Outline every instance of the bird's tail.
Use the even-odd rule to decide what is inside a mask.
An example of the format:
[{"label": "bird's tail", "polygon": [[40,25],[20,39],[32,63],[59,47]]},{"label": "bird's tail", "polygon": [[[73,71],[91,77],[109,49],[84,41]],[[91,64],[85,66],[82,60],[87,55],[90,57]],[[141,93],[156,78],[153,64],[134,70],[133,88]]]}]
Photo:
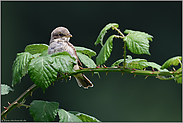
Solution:
[{"label": "bird's tail", "polygon": [[77,82],[80,87],[83,86],[84,89],[88,89],[88,87],[93,87],[93,85],[91,81],[82,73],[80,73],[76,75],[73,76],[75,77]]}]

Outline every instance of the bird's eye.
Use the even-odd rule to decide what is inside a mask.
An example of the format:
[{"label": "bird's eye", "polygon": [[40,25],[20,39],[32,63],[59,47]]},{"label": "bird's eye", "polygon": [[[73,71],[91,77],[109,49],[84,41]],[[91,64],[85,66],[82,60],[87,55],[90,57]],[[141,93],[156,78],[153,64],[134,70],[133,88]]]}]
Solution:
[{"label": "bird's eye", "polygon": [[60,33],[59,36],[63,36],[65,35]]}]

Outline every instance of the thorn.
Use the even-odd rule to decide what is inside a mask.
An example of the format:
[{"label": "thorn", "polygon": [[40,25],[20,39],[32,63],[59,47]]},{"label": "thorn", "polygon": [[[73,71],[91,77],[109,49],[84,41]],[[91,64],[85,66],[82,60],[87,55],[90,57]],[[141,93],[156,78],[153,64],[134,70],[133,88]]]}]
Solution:
[{"label": "thorn", "polygon": [[122,77],[124,73],[125,72],[122,72]]},{"label": "thorn", "polygon": [[100,68],[100,66],[95,67],[98,68]]},{"label": "thorn", "polygon": [[84,68],[80,67],[81,70]]},{"label": "thorn", "polygon": [[106,77],[108,73],[109,72],[106,72]]},{"label": "thorn", "polygon": [[4,109],[7,110],[7,107],[3,106]]},{"label": "thorn", "polygon": [[30,89],[32,88],[28,89],[28,91],[32,90]]},{"label": "thorn", "polygon": [[11,105],[9,102],[7,103],[10,105]]},{"label": "thorn", "polygon": [[153,67],[152,69],[153,73],[155,71]]},{"label": "thorn", "polygon": [[32,96],[33,92],[32,93],[31,91],[30,96]]},{"label": "thorn", "polygon": [[71,76],[69,76],[69,82],[71,80]]},{"label": "thorn", "polygon": [[176,70],[173,66],[173,70],[176,71]]},{"label": "thorn", "polygon": [[147,68],[144,68],[144,72],[146,69]]},{"label": "thorn", "polygon": [[25,97],[20,104],[24,104],[26,102]]},{"label": "thorn", "polygon": [[17,107],[20,108],[20,104],[18,104]]},{"label": "thorn", "polygon": [[147,79],[148,75],[146,75],[145,79]]},{"label": "thorn", "polygon": [[134,77],[136,77],[136,74],[134,74]]},{"label": "thorn", "polygon": [[133,68],[134,72],[135,71],[137,70]]},{"label": "thorn", "polygon": [[155,74],[153,72],[150,74]]},{"label": "thorn", "polygon": [[156,77],[157,78],[161,78],[158,74]]},{"label": "thorn", "polygon": [[134,73],[136,71],[131,71],[131,73]]},{"label": "thorn", "polygon": [[104,64],[104,68],[108,68],[105,66]]}]

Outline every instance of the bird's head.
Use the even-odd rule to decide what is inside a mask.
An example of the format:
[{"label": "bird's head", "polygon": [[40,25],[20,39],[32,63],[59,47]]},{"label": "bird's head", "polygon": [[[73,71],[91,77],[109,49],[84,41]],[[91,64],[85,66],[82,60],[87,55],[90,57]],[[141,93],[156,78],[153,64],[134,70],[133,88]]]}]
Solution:
[{"label": "bird's head", "polygon": [[51,36],[50,43],[52,43],[52,42],[57,40],[58,41],[69,41],[70,40],[70,36],[71,38],[72,36],[67,28],[63,27],[58,27],[52,31]]}]

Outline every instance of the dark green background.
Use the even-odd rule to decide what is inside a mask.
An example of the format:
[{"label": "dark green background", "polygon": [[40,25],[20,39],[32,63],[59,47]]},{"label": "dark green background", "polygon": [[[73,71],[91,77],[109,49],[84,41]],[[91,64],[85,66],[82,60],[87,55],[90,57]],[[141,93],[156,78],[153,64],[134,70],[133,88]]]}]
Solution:
[{"label": "dark green background", "polygon": [[[1,62],[1,82],[11,86],[12,76],[12,65],[17,53],[23,52],[26,45],[40,43],[49,44],[50,34],[53,29],[59,26],[64,26],[68,28],[73,36],[70,41],[76,46],[81,46],[89,48],[99,53],[101,46],[99,45],[95,46],[94,43],[102,28],[109,23],[118,23],[122,32],[126,29],[138,30],[146,32],[154,36],[153,42],[150,42],[150,50],[151,56],[145,55],[134,55],[128,49],[127,54],[133,55],[133,58],[144,58],[150,61],[155,62],[161,65],[169,58],[182,55],[182,3],[180,2],[1,2],[1,21],[2,19],[1,28]],[[96,75],[92,76],[90,73],[86,73],[87,77],[93,82],[94,87],[87,90],[79,88],[74,78],[70,81],[56,82],[43,93],[41,88],[35,90],[32,97],[30,96],[26,98],[26,104],[30,104],[34,100],[43,100],[59,102],[59,107],[69,111],[77,111],[85,113],[95,117],[102,121],[182,121],[182,85],[175,82],[174,80],[166,81],[159,80],[153,77],[149,77],[145,80],[145,76],[136,76],[135,78],[130,74],[125,74],[121,77],[121,73],[108,73],[107,77],[105,73],[101,73],[101,79]],[[15,85],[14,89],[15,91],[5,96],[1,96],[1,108],[8,105],[7,102],[12,102],[31,85],[33,84],[28,75],[26,75],[20,84]],[[120,39],[115,39],[112,54],[108,61],[106,62],[106,66],[110,66],[115,61],[123,57],[123,44]],[[8,114],[7,119],[12,120],[10,119],[33,121],[33,119],[26,108],[22,107],[20,109],[16,108]],[[118,34],[110,29],[104,39],[106,40],[110,34]],[[93,57],[94,61],[97,57]]]}]

